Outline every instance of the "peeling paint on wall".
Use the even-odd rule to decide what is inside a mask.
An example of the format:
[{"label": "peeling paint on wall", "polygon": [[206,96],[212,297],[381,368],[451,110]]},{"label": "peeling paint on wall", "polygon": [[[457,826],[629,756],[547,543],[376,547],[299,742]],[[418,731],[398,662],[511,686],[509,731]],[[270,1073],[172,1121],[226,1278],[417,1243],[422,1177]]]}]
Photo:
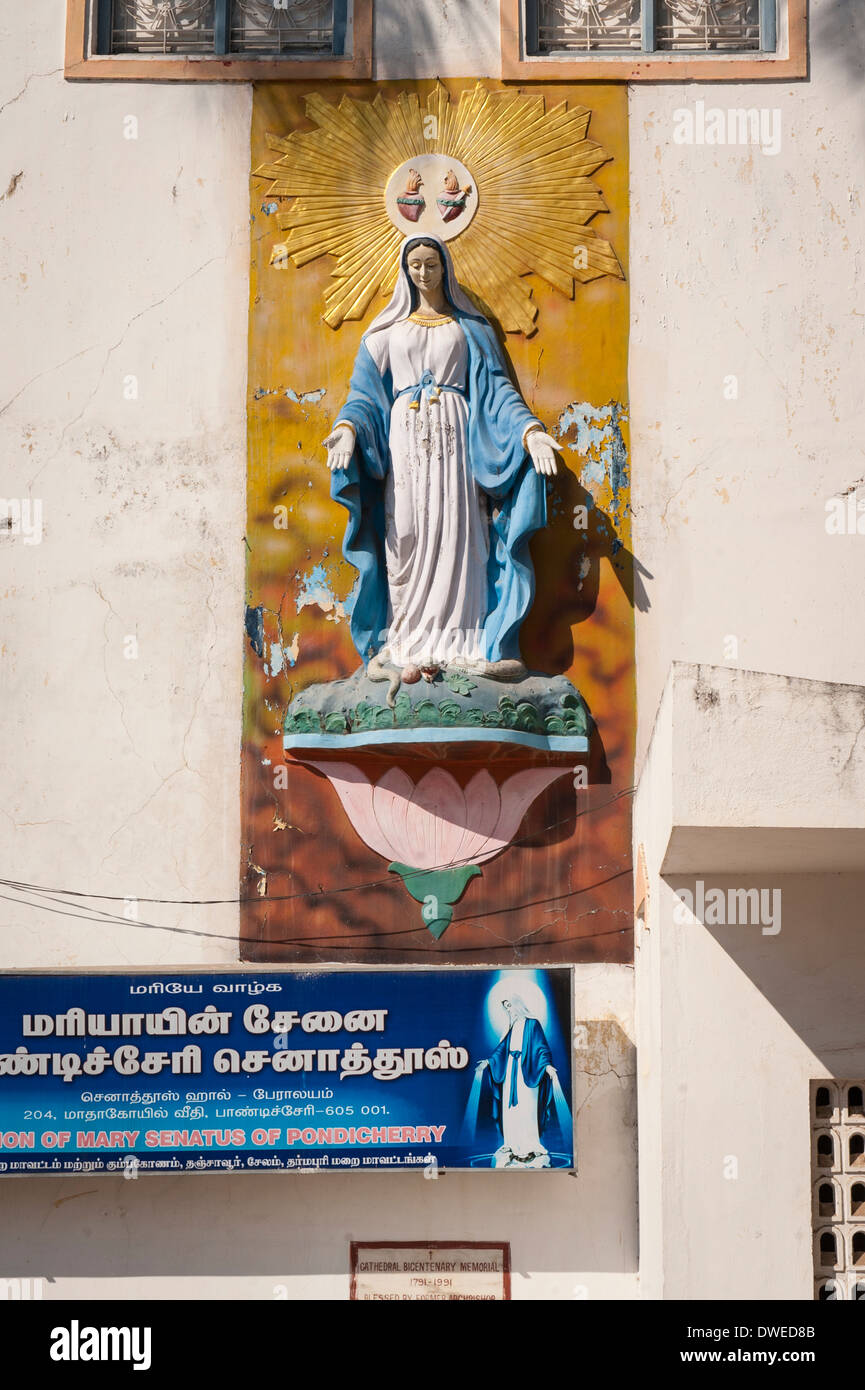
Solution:
[{"label": "peeling paint on wall", "polygon": [[326,566],[320,563],[306,574],[299,576],[300,587],[296,601],[297,612],[310,605],[317,605],[330,621],[338,622],[350,616],[356,599],[356,583],[344,600],[339,599],[332,589]]},{"label": "peeling paint on wall", "polygon": [[[572,402],[561,412],[553,432],[564,446],[584,460],[579,475],[579,481],[592,498],[595,507],[604,512],[614,528],[621,529],[630,510],[628,452],[623,431],[628,423],[627,406],[614,400],[599,408],[586,402]],[[611,540],[614,554],[621,546],[621,539],[615,534]]]},{"label": "peeling paint on wall", "polygon": [[318,404],[326,394],[326,387],[321,387],[298,394],[293,388],[277,387],[269,388],[258,386],[253,393],[254,400],[260,400],[268,396],[281,396],[295,403],[304,404]]},{"label": "peeling paint on wall", "polygon": [[[602,407],[595,407],[587,403],[574,402],[567,406],[559,417],[554,431],[569,449],[586,459],[580,474],[580,480],[587,488],[592,484],[608,484],[615,503],[628,481],[627,451],[622,434],[621,423],[627,420],[627,410],[619,401],[612,401]],[[572,429],[576,431],[574,440],[564,438]]]}]

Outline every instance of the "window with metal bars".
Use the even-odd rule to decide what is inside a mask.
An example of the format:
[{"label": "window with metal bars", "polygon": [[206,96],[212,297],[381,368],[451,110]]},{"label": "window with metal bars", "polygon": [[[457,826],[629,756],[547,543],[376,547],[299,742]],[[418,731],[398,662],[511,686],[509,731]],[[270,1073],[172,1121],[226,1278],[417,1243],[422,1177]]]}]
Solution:
[{"label": "window with metal bars", "polygon": [[577,55],[581,53],[618,54],[681,52],[696,56],[702,54],[775,53],[777,41],[777,0],[525,0],[525,35],[527,56]]},{"label": "window with metal bars", "polygon": [[218,56],[239,55],[250,58],[309,57],[341,57],[345,54],[350,0],[97,0],[94,52],[99,55]]}]

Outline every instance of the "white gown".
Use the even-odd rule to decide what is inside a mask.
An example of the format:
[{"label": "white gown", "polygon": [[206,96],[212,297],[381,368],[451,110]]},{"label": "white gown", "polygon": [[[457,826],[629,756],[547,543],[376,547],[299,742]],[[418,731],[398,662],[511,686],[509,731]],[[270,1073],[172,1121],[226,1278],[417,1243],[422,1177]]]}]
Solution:
[{"label": "white gown", "polygon": [[[385,549],[391,613],[385,649],[379,654],[397,666],[467,664],[484,659],[482,627],[487,613],[487,565],[489,550],[489,520],[486,500],[470,474],[467,443],[468,403],[464,394],[443,389],[436,402],[429,390],[421,392],[417,409],[410,408],[416,392],[395,397],[389,433],[391,464],[385,487],[386,536]],[[465,387],[468,351],[464,333],[456,320],[444,315],[425,322],[412,316],[368,336],[365,342],[380,372],[391,369],[394,393],[417,386],[428,371],[440,386]]]},{"label": "white gown", "polygon": [[[502,1091],[502,1115],[503,1149],[510,1150],[513,1155],[523,1157],[533,1154],[542,1160],[548,1152],[541,1140],[538,1127],[538,1102],[539,1086],[529,1087],[524,1080],[519,1058],[514,1058],[510,1052],[521,1050],[526,1018],[520,1018],[514,1023],[508,1044],[509,1053]],[[514,1107],[510,1103],[513,1065],[518,1065],[517,1080],[517,1103]]]}]

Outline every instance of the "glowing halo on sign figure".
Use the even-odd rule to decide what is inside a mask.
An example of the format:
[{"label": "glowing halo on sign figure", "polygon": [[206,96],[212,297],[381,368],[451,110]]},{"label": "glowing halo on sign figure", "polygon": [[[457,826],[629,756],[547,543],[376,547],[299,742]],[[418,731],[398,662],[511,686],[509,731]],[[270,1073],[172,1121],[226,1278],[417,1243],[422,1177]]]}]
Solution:
[{"label": "glowing halo on sign figure", "polygon": [[546,1030],[548,1025],[549,1013],[549,998],[538,981],[539,972],[523,969],[519,971],[503,971],[489,992],[486,1004],[488,1032],[493,1042],[497,1043],[510,1024],[510,1019],[503,1002],[510,999],[512,992],[516,992],[523,1000],[531,1013]]},{"label": "glowing halo on sign figure", "polygon": [[[582,696],[567,679],[525,669],[518,637],[535,595],[529,539],[546,524],[547,481],[556,471],[556,444],[516,389],[495,323],[507,332],[531,334],[538,311],[524,276],[533,271],[570,299],[578,282],[623,274],[611,246],[586,225],[607,204],[588,176],[611,157],[586,135],[591,112],[512,91],[489,91],[480,84],[453,103],[441,84],[429,93],[425,113],[415,92],[367,101],[346,96],[335,106],[316,93],[305,100],[312,129],[267,138],[276,158],[255,172],[269,181],[268,196],[292,200],[275,218],[286,239],[272,249],[271,263],[303,265],[325,254],[335,258],[323,319],[332,328],[363,316],[379,293],[390,297],[361,337],[349,394],[326,441],[332,497],[349,512],[342,554],[358,571],[350,628],[362,665],[353,676],[300,690],[288,706],[283,729],[286,754],[328,778],[359,837],[400,874],[435,939],[452,921],[453,907],[483,863],[511,844],[531,801],[588,755],[591,718]],[[452,773],[473,761],[489,767],[460,782]]]}]

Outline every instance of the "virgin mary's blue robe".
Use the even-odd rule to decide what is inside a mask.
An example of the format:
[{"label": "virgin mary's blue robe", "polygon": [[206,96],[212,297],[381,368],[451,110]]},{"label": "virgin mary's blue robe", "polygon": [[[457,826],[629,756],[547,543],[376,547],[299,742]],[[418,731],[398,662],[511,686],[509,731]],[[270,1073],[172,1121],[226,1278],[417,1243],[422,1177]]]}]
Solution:
[{"label": "virgin mary's blue robe", "polygon": [[[521,1068],[524,1081],[528,1087],[538,1087],[538,1133],[542,1135],[550,1120],[553,1109],[553,1082],[546,1069],[554,1060],[540,1021],[526,1016],[520,1051],[514,1053],[513,1096],[508,1098],[515,1104],[517,1067]],[[492,1087],[492,1114],[495,1121],[500,1124],[505,1099],[503,1092],[514,1024],[489,1057],[488,1071]]]},{"label": "virgin mary's blue robe", "polygon": [[[481,647],[485,660],[520,659],[519,631],[534,598],[534,573],[529,552],[530,537],[546,524],[546,489],[542,477],[538,475],[522,443],[527,426],[538,423],[511,382],[502,351],[490,323],[451,307],[465,334],[468,352],[465,392],[468,402],[467,444],[469,465],[476,484],[490,500],[490,541],[487,574],[487,613],[483,624]],[[352,640],[365,663],[385,645],[391,615],[385,559],[384,483],[389,467],[389,427],[394,394],[390,370],[380,372],[363,340],[355,362],[348,399],[336,418],[354,425],[357,440],[349,468],[331,473],[331,496],[349,511],[342,554],[359,571],[351,623]]]}]

